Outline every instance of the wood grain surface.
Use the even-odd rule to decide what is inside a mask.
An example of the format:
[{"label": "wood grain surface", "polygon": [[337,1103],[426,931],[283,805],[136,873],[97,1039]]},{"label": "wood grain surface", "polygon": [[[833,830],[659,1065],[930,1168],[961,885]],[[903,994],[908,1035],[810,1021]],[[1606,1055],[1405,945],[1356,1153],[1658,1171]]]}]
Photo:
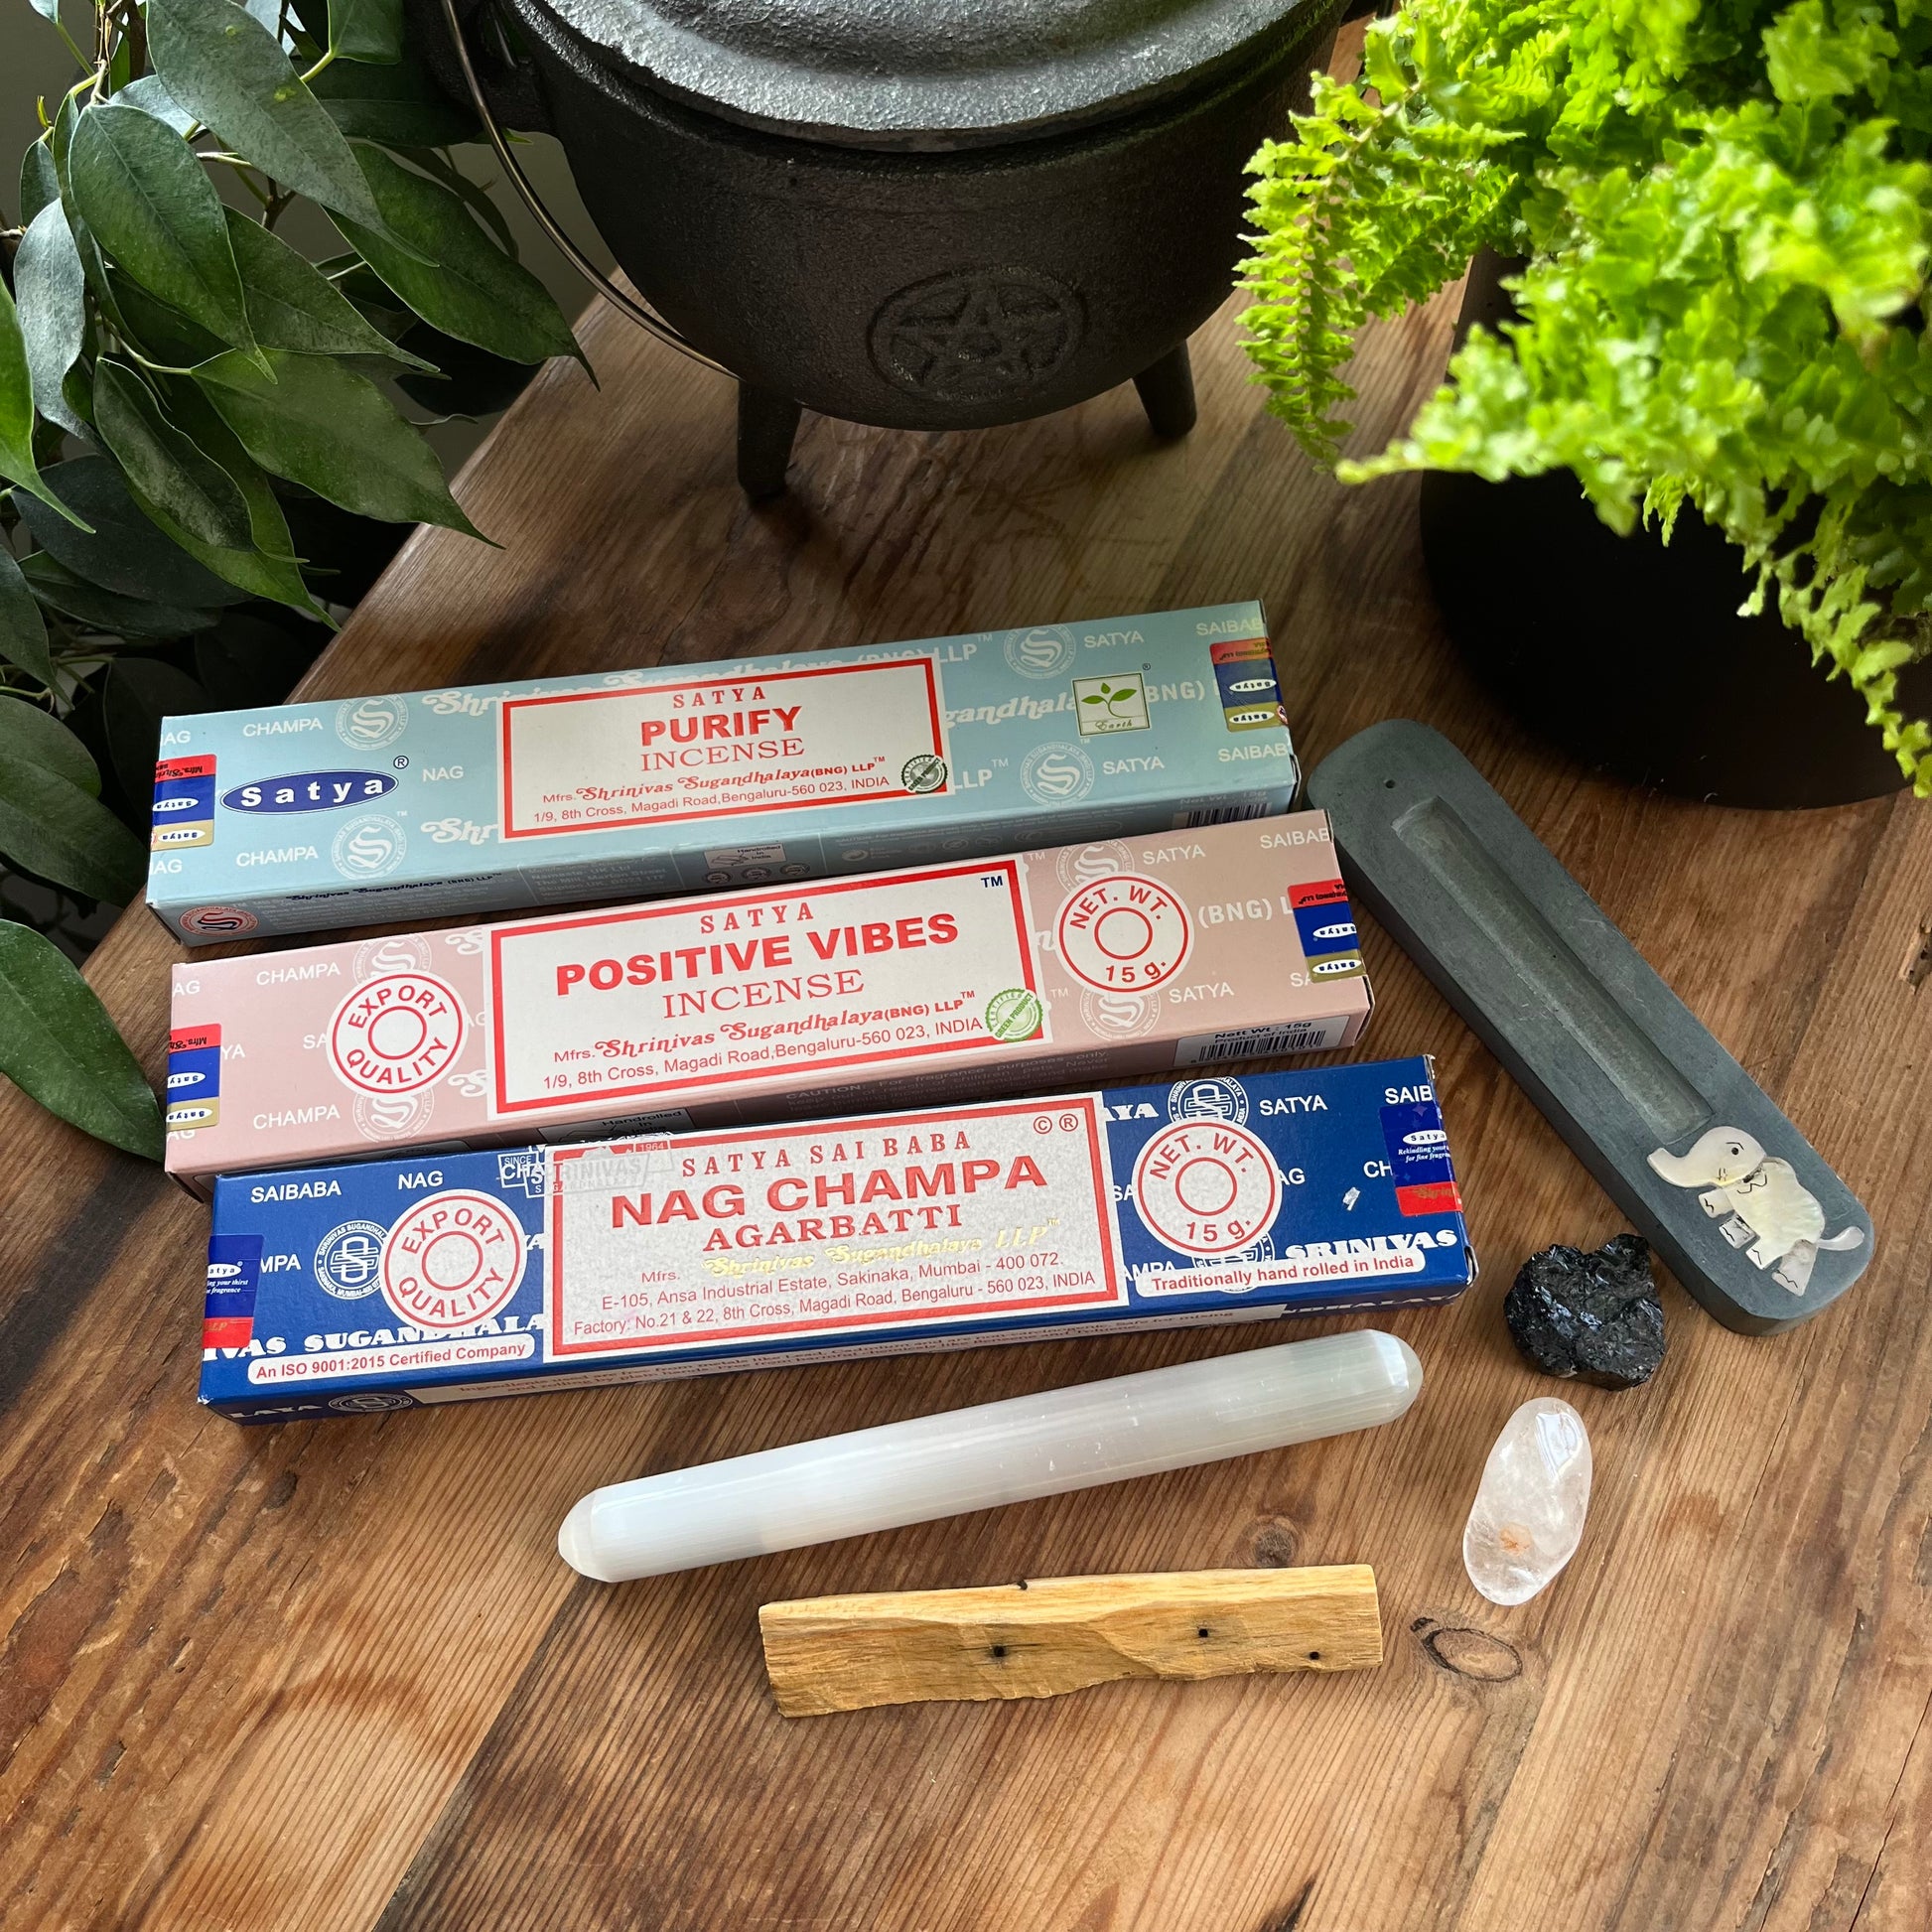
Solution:
[{"label": "wood grain surface", "polygon": [[1021,1580],[1000,1586],[829,1595],[760,1605],[759,1620],[766,1670],[777,1707],[788,1717],[816,1716],[896,1703],[1049,1697],[1134,1675],[1187,1681],[1268,1671],[1337,1671],[1378,1666],[1385,1658],[1373,1570],[1363,1564]]},{"label": "wood grain surface", "polygon": [[[1569,1390],[1594,1436],[1597,1486],[1582,1551],[1550,1591],[1515,1612],[1484,1604],[1461,1574],[1458,1533],[1490,1440],[1540,1382],[1512,1351],[1499,1304],[1522,1257],[1547,1241],[1600,1242],[1619,1222],[1547,1125],[1382,934],[1366,935],[1379,1006],[1365,1051],[1435,1053],[1484,1277],[1455,1308],[1397,1315],[1429,1376],[1418,1406],[1392,1428],[886,1535],[617,1588],[575,1579],[553,1551],[559,1517],[590,1485],[821,1434],[1248,1346],[1281,1331],[1237,1328],[992,1348],[241,1431],[195,1406],[205,1210],[162,1177],[0,1096],[6,1236],[0,1321],[0,1926],[30,1928],[973,1932],[1921,1931],[1932,1881],[1932,1002],[1900,974],[1932,903],[1932,809],[1905,799],[1774,817],[1666,801],[1588,779],[1523,738],[1475,689],[1445,643],[1421,568],[1411,483],[1344,491],[1306,464],[1248,381],[1230,307],[1195,340],[1201,423],[1184,443],[1156,445],[1128,388],[1044,421],[974,435],[901,435],[807,419],[788,498],[751,509],[732,482],[732,393],[606,313],[585,328],[603,387],[569,364],[545,371],[467,472],[458,494],[500,550],[443,532],[418,533],[308,681],[317,696],[712,658],[1265,597],[1296,738],[1311,759],[1382,716],[1425,717],[1459,744],[1871,1206],[1879,1241],[1864,1282],[1817,1322],[1768,1340],[1726,1333],[1667,1285],[1670,1359],[1642,1391]],[[1063,1573],[1372,1562],[1391,1651],[1379,1672],[1110,1685],[1050,1703],[910,1706],[788,1724],[765,1690],[755,1611],[766,1599]],[[1369,337],[1358,360],[1360,446],[1397,429],[1442,372],[1454,296]],[[94,957],[92,979],[158,1075],[172,941],[136,908]]]}]

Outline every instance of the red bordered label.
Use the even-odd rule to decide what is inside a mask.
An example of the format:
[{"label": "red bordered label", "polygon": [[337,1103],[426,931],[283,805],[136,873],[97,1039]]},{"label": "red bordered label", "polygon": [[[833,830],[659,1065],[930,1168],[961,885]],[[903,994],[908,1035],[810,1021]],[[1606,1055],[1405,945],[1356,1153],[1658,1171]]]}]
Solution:
[{"label": "red bordered label", "polygon": [[549,1343],[552,1357],[667,1351],[742,1341],[941,1324],[1084,1306],[1124,1306],[1102,1128],[1094,1094],[977,1108],[696,1136],[637,1146],[561,1148],[551,1151]]},{"label": "red bordered label", "polygon": [[1096,879],[1072,894],[1062,904],[1055,927],[1057,949],[1069,972],[1085,984],[1103,992],[1145,993],[1173,979],[1185,963],[1191,944],[1190,922],[1183,902],[1166,886],[1137,874],[1122,873]]},{"label": "red bordered label", "polygon": [[489,930],[492,1113],[505,1118],[599,1107],[617,1098],[720,1088],[790,1074],[886,1065],[1015,1047],[1010,1041],[1049,1041],[1018,861],[1006,859],[649,904],[619,912],[524,922]]},{"label": "red bordered label", "polygon": [[505,839],[718,818],[818,805],[946,794],[950,788],[937,670],[931,658],[921,656],[853,665],[830,665],[503,700],[500,707],[500,818]]},{"label": "red bordered label", "polygon": [[383,1245],[379,1273],[382,1299],[400,1320],[424,1329],[449,1333],[497,1314],[509,1303],[521,1281],[527,1259],[522,1224],[499,1200],[478,1192],[454,1190],[427,1197],[409,1208],[392,1227]]},{"label": "red bordered label", "polygon": [[403,1094],[432,1084],[453,1066],[461,1051],[466,1030],[465,1016],[455,990],[433,974],[413,971],[381,975],[360,985],[345,999],[329,1025],[328,1051],[335,1070],[345,1083],[368,1094]]},{"label": "red bordered label", "polygon": [[1176,1122],[1155,1135],[1144,1148],[1135,1168],[1133,1191],[1138,1213],[1153,1235],[1174,1251],[1202,1258],[1226,1257],[1250,1247],[1270,1229],[1282,1204],[1282,1177],[1267,1147],[1248,1130],[1230,1123],[1203,1119]]}]

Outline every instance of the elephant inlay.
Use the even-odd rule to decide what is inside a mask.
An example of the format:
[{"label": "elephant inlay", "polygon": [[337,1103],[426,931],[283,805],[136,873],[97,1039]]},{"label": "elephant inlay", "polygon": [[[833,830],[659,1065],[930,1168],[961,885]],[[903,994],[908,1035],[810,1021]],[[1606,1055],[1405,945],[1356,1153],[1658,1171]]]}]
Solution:
[{"label": "elephant inlay", "polygon": [[1652,1169],[1675,1186],[1705,1188],[1698,1201],[1711,1218],[1726,1217],[1718,1231],[1733,1248],[1746,1248],[1748,1259],[1795,1296],[1805,1293],[1818,1251],[1850,1251],[1863,1243],[1863,1230],[1854,1225],[1826,1238],[1824,1209],[1816,1196],[1802,1184],[1790,1163],[1771,1157],[1753,1136],[1731,1126],[1710,1128],[1682,1157],[1658,1147],[1647,1158]]}]

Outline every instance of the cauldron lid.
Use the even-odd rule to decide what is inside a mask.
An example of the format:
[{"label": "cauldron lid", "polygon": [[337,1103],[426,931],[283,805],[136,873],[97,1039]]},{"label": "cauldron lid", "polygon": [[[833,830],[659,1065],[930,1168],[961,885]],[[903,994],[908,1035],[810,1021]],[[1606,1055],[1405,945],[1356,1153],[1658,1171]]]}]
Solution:
[{"label": "cauldron lid", "polygon": [[1292,16],[1314,13],[1319,0],[539,0],[546,10],[661,90],[742,122],[786,134],[869,147],[954,148],[1057,131],[1135,108],[1257,51]]}]

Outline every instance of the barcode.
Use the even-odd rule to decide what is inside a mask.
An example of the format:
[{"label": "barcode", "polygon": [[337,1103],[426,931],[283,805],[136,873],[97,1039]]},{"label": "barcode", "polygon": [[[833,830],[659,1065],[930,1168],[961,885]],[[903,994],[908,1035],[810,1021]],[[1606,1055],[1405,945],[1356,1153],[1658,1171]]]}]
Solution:
[{"label": "barcode", "polygon": [[1188,829],[1254,819],[1271,815],[1270,802],[1264,799],[1189,812],[1181,815],[1177,829]]},{"label": "barcode", "polygon": [[1339,1044],[1347,1023],[1343,1019],[1331,1019],[1286,1027],[1245,1029],[1185,1038],[1177,1046],[1175,1065],[1194,1066],[1319,1050]]}]

